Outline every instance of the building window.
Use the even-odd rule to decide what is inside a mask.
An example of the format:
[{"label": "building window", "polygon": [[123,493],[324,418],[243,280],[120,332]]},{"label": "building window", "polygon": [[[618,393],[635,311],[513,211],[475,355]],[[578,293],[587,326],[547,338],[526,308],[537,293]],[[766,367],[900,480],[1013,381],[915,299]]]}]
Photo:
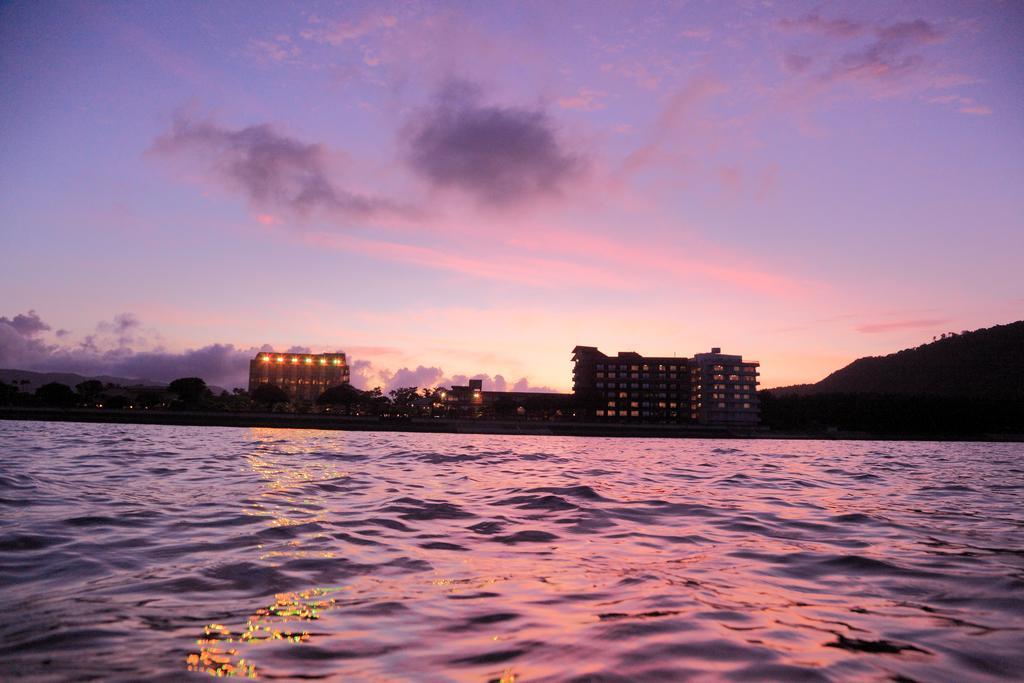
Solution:
[{"label": "building window", "polygon": [[749,409],[751,408],[751,404],[749,403],[744,403],[743,405],[744,409]]},{"label": "building window", "polygon": [[717,405],[718,408],[725,408],[725,403],[723,402],[719,402]]},{"label": "building window", "polygon": [[599,416],[603,416],[605,415],[605,411],[603,410],[596,410],[596,415]]}]

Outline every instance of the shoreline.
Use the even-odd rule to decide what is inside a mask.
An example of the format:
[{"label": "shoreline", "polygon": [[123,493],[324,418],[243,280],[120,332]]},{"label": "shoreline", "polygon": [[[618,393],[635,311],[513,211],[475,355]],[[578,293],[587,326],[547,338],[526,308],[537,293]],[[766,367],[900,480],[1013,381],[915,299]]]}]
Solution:
[{"label": "shoreline", "polygon": [[962,435],[880,434],[834,431],[810,432],[773,432],[768,427],[734,428],[691,425],[596,423],[563,421],[477,420],[442,418],[413,418],[395,419],[314,414],[213,412],[155,410],[151,411],[73,408],[0,407],[0,420],[121,424],[144,424],[180,426],[255,428],[272,428],[359,431],[547,436],[646,438],[764,439],[830,440],[1024,442],[1024,434],[968,434]]}]

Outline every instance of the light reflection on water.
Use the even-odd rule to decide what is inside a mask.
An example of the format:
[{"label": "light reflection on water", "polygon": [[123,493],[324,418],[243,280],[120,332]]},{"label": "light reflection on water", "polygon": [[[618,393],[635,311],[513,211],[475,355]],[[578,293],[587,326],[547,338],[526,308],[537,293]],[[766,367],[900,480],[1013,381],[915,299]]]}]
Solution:
[{"label": "light reflection on water", "polygon": [[0,422],[0,595],[7,609],[0,633],[3,668],[9,676],[147,679],[213,675],[391,680],[879,679],[952,680],[1014,679],[1024,671],[1024,447],[1018,444],[657,440],[394,434]]}]

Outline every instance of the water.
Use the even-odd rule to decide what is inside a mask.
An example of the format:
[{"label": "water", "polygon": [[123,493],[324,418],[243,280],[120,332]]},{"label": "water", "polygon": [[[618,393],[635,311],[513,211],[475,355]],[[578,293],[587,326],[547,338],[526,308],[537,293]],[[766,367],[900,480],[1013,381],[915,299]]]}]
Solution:
[{"label": "water", "polygon": [[147,680],[205,679],[211,672],[269,678],[442,681],[625,680],[986,680],[1024,677],[1024,444],[665,440],[321,432],[286,430],[0,422],[0,678]]}]

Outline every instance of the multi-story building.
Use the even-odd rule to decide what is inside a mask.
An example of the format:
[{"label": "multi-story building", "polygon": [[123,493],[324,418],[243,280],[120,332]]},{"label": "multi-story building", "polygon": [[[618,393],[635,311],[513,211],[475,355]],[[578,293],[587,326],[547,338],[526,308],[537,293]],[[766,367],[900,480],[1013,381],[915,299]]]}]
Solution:
[{"label": "multi-story building", "polygon": [[579,408],[586,419],[595,418],[600,421],[661,422],[672,423],[691,421],[691,405],[690,368],[686,358],[670,357],[645,357],[635,352],[621,352],[611,358],[594,347],[576,346],[573,351],[573,388]]},{"label": "multi-story building", "polygon": [[756,424],[759,419],[759,406],[756,396],[757,362],[744,362],[740,356],[725,356],[716,348],[709,354],[697,354],[693,359],[676,357],[646,357],[634,352],[621,352],[614,356],[608,356],[594,347],[578,346],[573,349],[573,389],[580,416],[588,420],[619,422],[696,423],[712,425],[737,424]]},{"label": "multi-story building", "polygon": [[760,419],[760,406],[757,393],[759,363],[755,361],[744,361],[740,355],[721,354],[721,348],[715,347],[708,353],[697,353],[690,362],[691,386],[691,419],[702,424],[729,425],[755,425]]},{"label": "multi-story building", "polygon": [[302,354],[267,352],[260,352],[250,363],[249,388],[250,393],[261,384],[272,384],[284,389],[292,402],[313,403],[327,388],[349,382],[350,374],[345,353]]}]

